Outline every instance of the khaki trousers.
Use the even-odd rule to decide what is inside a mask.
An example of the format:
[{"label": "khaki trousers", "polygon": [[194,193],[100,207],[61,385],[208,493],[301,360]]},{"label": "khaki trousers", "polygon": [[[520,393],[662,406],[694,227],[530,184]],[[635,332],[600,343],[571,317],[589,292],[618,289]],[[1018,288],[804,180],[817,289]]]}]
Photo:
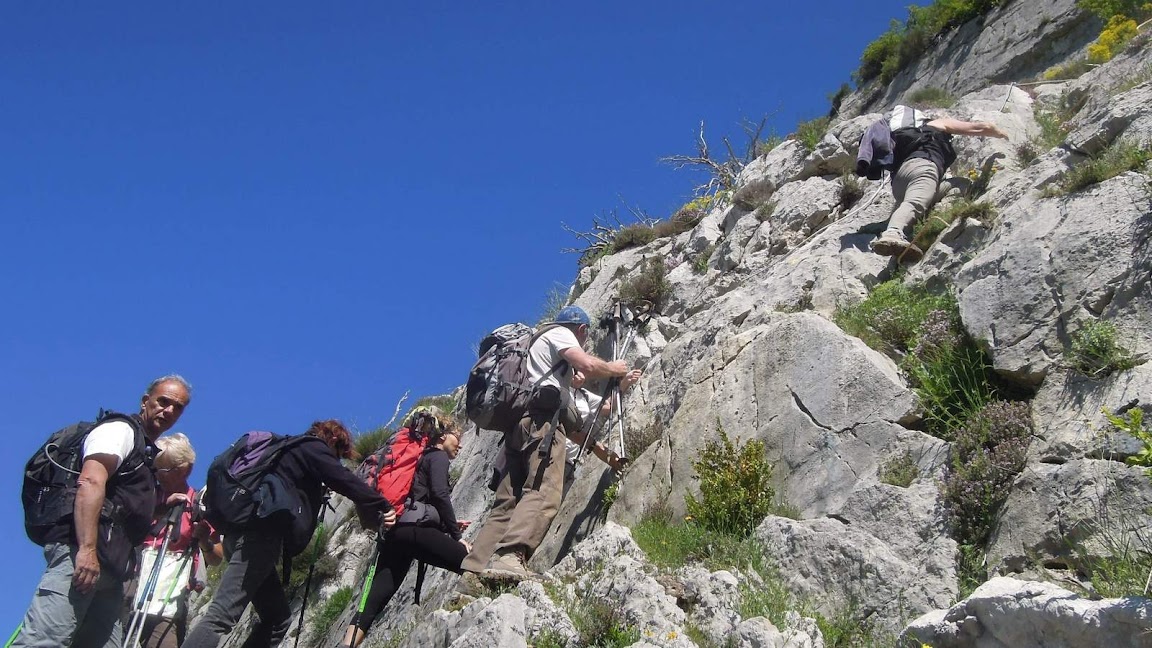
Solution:
[{"label": "khaki trousers", "polygon": [[540,545],[557,513],[562,500],[565,471],[565,437],[561,425],[551,437],[551,443],[542,457],[539,449],[550,427],[554,411],[532,410],[505,439],[504,450],[508,469],[497,489],[493,509],[473,544],[473,548],[462,564],[464,571],[482,572],[493,554],[521,550],[527,558]]},{"label": "khaki trousers", "polygon": [[934,162],[925,158],[912,158],[903,162],[892,179],[892,190],[897,206],[889,220],[887,228],[899,230],[906,235],[910,234],[910,227],[916,222],[922,219],[937,199],[937,191],[940,184],[939,170]]}]

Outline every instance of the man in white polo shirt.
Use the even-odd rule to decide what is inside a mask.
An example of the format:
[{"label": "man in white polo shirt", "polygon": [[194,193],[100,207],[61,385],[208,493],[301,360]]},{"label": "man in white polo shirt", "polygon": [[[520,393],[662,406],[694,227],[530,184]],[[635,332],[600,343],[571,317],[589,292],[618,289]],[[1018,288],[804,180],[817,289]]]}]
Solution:
[{"label": "man in white polo shirt", "polygon": [[622,360],[607,362],[586,352],[582,348],[588,337],[590,320],[586,312],[577,306],[569,306],[560,311],[550,326],[528,349],[528,381],[539,386],[525,416],[511,433],[505,435],[504,451],[507,471],[499,483],[493,508],[462,566],[465,570],[482,573],[487,577],[518,580],[530,576],[524,563],[542,541],[562,501],[565,467],[565,431],[563,423],[553,426],[558,410],[567,407],[571,399],[573,371],[578,371],[590,378],[624,377],[628,372],[628,365]]},{"label": "man in white polo shirt", "polygon": [[122,645],[121,614],[124,582],[132,576],[135,548],[141,544],[149,532],[157,502],[156,482],[151,463],[155,440],[176,423],[190,400],[191,386],[179,375],[166,375],[152,382],[142,397],[139,415],[114,415],[104,418],[83,437],[81,469],[77,478],[72,514],[63,516],[46,534],[44,549],[47,566],[17,635],[7,644],[10,648],[67,646],[118,648]]}]

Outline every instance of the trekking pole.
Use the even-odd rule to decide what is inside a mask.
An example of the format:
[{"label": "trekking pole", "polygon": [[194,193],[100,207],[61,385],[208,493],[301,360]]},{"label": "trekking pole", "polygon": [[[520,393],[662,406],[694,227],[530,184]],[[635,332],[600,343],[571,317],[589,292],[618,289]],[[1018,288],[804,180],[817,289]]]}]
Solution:
[{"label": "trekking pole", "polygon": [[[361,618],[365,611],[368,597],[370,593],[374,579],[376,567],[381,550],[381,545],[383,541],[383,535],[378,532],[375,543],[375,548],[371,558],[369,564],[362,587],[356,610],[349,624],[355,627],[359,625]],[[355,642],[356,634],[359,630],[357,627],[353,632],[353,643]]]},{"label": "trekking pole", "polygon": [[[298,648],[300,636],[302,633],[305,613],[308,601],[308,597],[310,586],[314,573],[320,550],[320,542],[315,542],[313,549],[313,553],[304,586],[304,591],[296,635],[294,643],[294,648]],[[318,532],[324,530],[322,519],[331,496],[331,492],[326,487],[321,504],[318,508],[316,527]]]},{"label": "trekking pole", "polygon": [[137,595],[138,603],[131,620],[126,638],[126,644],[131,648],[139,645],[139,641],[142,634],[143,626],[148,614],[147,610],[152,603],[159,580],[165,556],[173,534],[173,529],[179,522],[185,507],[187,503],[182,503],[173,507],[164,521],[165,537],[157,554],[151,571],[143,589]]}]

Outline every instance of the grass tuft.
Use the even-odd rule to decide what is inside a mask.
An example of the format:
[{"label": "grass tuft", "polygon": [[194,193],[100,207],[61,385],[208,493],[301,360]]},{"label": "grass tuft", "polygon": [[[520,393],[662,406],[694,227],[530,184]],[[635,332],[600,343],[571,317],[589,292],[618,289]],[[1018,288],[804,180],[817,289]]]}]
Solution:
[{"label": "grass tuft", "polygon": [[996,217],[996,211],[992,204],[962,199],[946,207],[939,209],[934,209],[921,221],[916,224],[913,233],[913,242],[923,250],[927,250],[944,230],[954,222],[969,218],[973,218],[987,223]]},{"label": "grass tuft", "polygon": [[1127,141],[1117,141],[1096,156],[1071,169],[1061,182],[1045,188],[1042,194],[1046,197],[1061,196],[1077,192],[1126,172],[1140,168],[1152,159],[1152,151],[1148,147]]}]

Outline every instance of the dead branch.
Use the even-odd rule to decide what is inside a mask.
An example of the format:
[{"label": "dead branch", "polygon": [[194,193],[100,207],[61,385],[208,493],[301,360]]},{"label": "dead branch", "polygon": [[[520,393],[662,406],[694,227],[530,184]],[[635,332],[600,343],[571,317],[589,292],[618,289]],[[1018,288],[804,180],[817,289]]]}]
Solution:
[{"label": "dead branch", "polygon": [[408,398],[410,390],[406,390],[402,396],[397,402],[396,404],[394,413],[391,418],[383,427],[388,429],[395,421],[405,400]]}]

